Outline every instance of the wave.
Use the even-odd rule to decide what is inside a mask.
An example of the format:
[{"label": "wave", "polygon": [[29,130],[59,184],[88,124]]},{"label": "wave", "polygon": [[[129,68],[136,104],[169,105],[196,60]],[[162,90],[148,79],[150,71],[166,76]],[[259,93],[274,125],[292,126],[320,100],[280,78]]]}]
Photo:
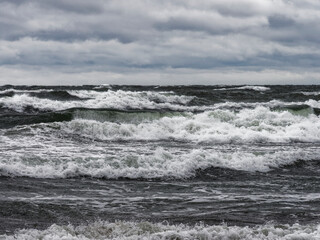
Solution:
[{"label": "wave", "polygon": [[0,98],[5,97],[10,97],[14,96],[15,92],[13,91],[0,91]]},{"label": "wave", "polygon": [[81,119],[96,120],[102,122],[107,121],[120,123],[121,122],[134,123],[159,119],[163,117],[184,116],[188,115],[188,113],[173,111],[166,109],[159,111],[150,109],[148,110],[126,110],[104,109],[97,109],[75,108],[70,109],[61,111],[54,111],[54,112],[36,109],[30,106],[26,107],[23,112],[18,112],[12,109],[3,107],[0,104],[0,109],[1,123],[0,128],[6,128],[13,127],[19,125],[30,125],[40,123],[59,122],[66,121],[70,121],[74,119]]},{"label": "wave", "polygon": [[247,86],[236,87],[220,88],[214,90],[248,90],[261,91],[265,91],[272,90],[268,87],[263,86],[259,86],[245,85]]},{"label": "wave", "polygon": [[265,107],[274,108],[274,109],[278,108],[286,110],[286,109],[290,109],[294,110],[300,108],[308,108],[310,107],[314,109],[320,109],[320,101],[309,99],[309,100],[302,102],[286,102],[278,100],[273,100],[266,102],[228,102],[218,103],[211,107],[206,106],[203,110],[224,109],[233,109],[238,110],[236,109],[251,108],[255,108],[260,106]]},{"label": "wave", "polygon": [[302,94],[308,96],[316,96],[320,95],[320,92],[299,92]]},{"label": "wave", "polygon": [[10,111],[10,109],[3,109],[0,105],[1,119],[0,129],[11,128],[20,125],[31,125],[41,123],[59,122],[66,121],[71,121],[73,118],[73,114],[71,111],[59,112],[41,112],[37,109],[33,109],[32,107],[25,108],[23,114],[15,112],[16,111]]},{"label": "wave", "polygon": [[29,93],[30,96],[40,98],[55,100],[64,101],[74,101],[85,100],[88,98],[81,98],[77,96],[73,95],[66,91],[41,91],[37,92],[33,92]]},{"label": "wave", "polygon": [[25,90],[21,91],[9,89],[4,91],[0,95],[0,105],[5,108],[11,109],[17,112],[24,112],[26,108],[30,107],[44,111],[60,111],[74,108],[101,109],[117,109],[121,110],[136,109],[170,110],[175,111],[189,111],[193,112],[200,111],[205,111],[219,109],[226,109],[237,110],[245,108],[254,108],[260,106],[275,108],[284,108],[293,109],[297,107],[320,109],[320,101],[313,99],[309,99],[305,101],[289,102],[278,100],[264,101],[240,101],[245,96],[231,97],[239,100],[239,102],[227,101],[221,98],[226,95],[216,96],[214,92],[206,91],[205,93],[199,92],[194,92],[194,95],[179,95],[172,91],[134,91],[114,90],[108,89],[107,91],[85,90],[55,90],[51,89]]},{"label": "wave", "polygon": [[56,143],[51,147],[46,144],[44,148],[40,148],[39,144],[32,150],[21,152],[2,152],[0,160],[0,176],[20,176],[40,178],[66,178],[83,176],[99,178],[114,179],[124,178],[135,179],[187,179],[197,177],[201,177],[200,172],[206,170],[210,172],[210,168],[222,168],[240,171],[255,172],[268,172],[275,169],[292,165],[299,161],[317,161],[320,152],[314,149],[281,150],[273,152],[255,151],[224,151],[211,149],[205,149],[183,150],[176,151],[159,147],[153,151],[149,149],[144,152],[140,150],[129,149],[120,151],[114,150],[102,151],[103,146],[99,147],[95,147],[91,146],[91,153],[86,152],[90,146],[80,149],[65,142],[64,146],[58,147]]},{"label": "wave", "polygon": [[26,94],[33,97],[49,99],[54,100],[64,101],[77,100],[86,100],[79,97],[75,96],[71,94],[67,91],[61,90],[48,90],[44,89],[32,90],[25,90],[7,89],[9,90],[0,91],[0,98],[3,97],[12,97],[15,95],[19,95]]},{"label": "wave", "polygon": [[93,87],[93,89],[100,89],[98,90],[105,89],[110,89],[113,87],[109,84],[101,84],[101,85]]},{"label": "wave", "polygon": [[69,122],[57,123],[57,127],[65,132],[96,140],[168,140],[197,142],[220,143],[254,143],[275,142],[279,143],[284,142],[320,142],[320,118],[310,112],[298,114],[287,111],[272,111],[268,108],[264,107],[257,107],[253,109],[243,109],[238,112],[227,110],[222,110],[208,111],[200,113],[169,113],[165,114],[157,113],[137,113],[127,114],[114,113],[115,120],[111,121],[110,117],[106,113],[104,120],[102,116],[94,118],[95,115],[90,115],[91,119],[85,119],[80,117]]},{"label": "wave", "polygon": [[296,105],[272,108],[259,106],[254,108],[245,108],[237,110],[219,109],[201,112],[175,111],[168,109],[131,110],[97,109],[76,108],[60,111],[52,112],[36,109],[32,107],[25,107],[23,112],[17,112],[10,108],[0,107],[1,121],[1,128],[13,127],[17,125],[21,125],[53,122],[53,126],[68,134],[80,136],[95,140],[112,140],[168,140],[215,143],[247,143],[280,142],[320,142],[320,120],[319,118],[320,110],[311,108],[307,105]]},{"label": "wave", "polygon": [[169,118],[177,116],[190,116],[191,113],[186,112],[172,111],[165,109],[161,111],[153,110],[152,109],[146,110],[125,110],[103,109],[73,109],[65,112],[73,112],[73,119],[92,120],[100,122],[104,122],[123,123],[128,123],[137,124],[145,122],[150,122],[154,120],[158,120],[165,117],[169,117]]},{"label": "wave", "polygon": [[72,90],[65,92],[55,91],[50,93],[46,92],[44,93],[40,92],[32,94],[28,93],[25,93],[17,95],[16,94],[11,97],[4,97],[0,98],[0,104],[8,108],[13,109],[18,112],[23,112],[26,107],[30,106],[39,109],[58,111],[73,108],[103,108],[126,109],[130,108],[135,109],[171,109],[176,110],[183,109],[182,106],[187,104],[194,98],[189,96],[179,96],[169,92],[134,92],[118,90],[119,91],[114,91],[110,90],[106,92],[88,91],[83,91]]},{"label": "wave", "polygon": [[7,88],[9,89],[1,90],[0,89],[0,94],[5,94],[9,92],[16,93],[26,93],[41,92],[50,92],[55,90],[51,89],[28,89],[30,90],[23,89]]},{"label": "wave", "polygon": [[165,223],[137,222],[129,221],[119,221],[113,222],[101,221],[97,221],[90,224],[77,226],[71,225],[66,225],[60,226],[55,224],[44,230],[30,229],[25,229],[17,231],[14,235],[4,235],[0,236],[1,239],[13,240],[26,239],[65,239],[76,240],[80,239],[84,240],[103,239],[166,239],[222,239],[229,240],[233,239],[244,240],[272,240],[285,239],[289,240],[300,239],[304,239],[315,240],[320,238],[320,225],[303,225],[297,224],[289,225],[287,224],[283,225],[270,223],[263,225],[258,225],[254,227],[244,227],[221,225],[212,225],[198,224],[193,226],[181,224],[177,225],[172,225]]},{"label": "wave", "polygon": [[240,87],[237,89],[244,90],[250,90],[261,91],[265,91],[272,90],[268,87],[260,86],[242,86],[244,87]]}]

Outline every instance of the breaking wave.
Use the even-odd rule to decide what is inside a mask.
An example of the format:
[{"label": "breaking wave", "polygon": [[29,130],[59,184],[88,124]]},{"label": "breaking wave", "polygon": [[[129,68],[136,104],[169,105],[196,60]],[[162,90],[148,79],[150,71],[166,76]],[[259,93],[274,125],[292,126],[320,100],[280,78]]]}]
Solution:
[{"label": "breaking wave", "polygon": [[238,112],[229,110],[222,110],[208,111],[200,113],[156,113],[114,113],[113,115],[105,113],[90,114],[78,113],[77,118],[69,122],[57,123],[61,130],[71,134],[74,134],[93,139],[102,140],[170,140],[200,142],[221,143],[242,143],[277,142],[320,142],[320,124],[319,117],[309,110],[298,111],[294,112],[286,111],[273,111],[266,107],[257,107],[253,109],[243,109]]}]

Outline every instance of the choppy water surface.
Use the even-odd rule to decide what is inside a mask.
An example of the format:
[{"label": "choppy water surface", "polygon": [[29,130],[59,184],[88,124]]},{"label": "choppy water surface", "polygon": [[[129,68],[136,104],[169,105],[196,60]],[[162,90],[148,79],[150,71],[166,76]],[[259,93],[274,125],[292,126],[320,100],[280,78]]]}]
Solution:
[{"label": "choppy water surface", "polygon": [[222,239],[320,239],[319,217],[320,211],[320,86],[127,86],[78,86],[58,87],[36,86],[1,86],[0,94],[0,239]]}]

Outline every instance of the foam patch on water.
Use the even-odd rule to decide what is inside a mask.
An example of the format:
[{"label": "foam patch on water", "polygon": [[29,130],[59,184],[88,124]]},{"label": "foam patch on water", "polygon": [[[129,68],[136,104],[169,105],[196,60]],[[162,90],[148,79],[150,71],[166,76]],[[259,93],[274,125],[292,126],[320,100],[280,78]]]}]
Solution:
[{"label": "foam patch on water", "polygon": [[271,224],[261,225],[254,227],[244,227],[221,225],[215,225],[211,226],[200,224],[194,226],[190,226],[182,224],[176,225],[172,225],[161,223],[139,222],[131,222],[119,221],[114,223],[99,221],[88,225],[74,226],[73,225],[61,226],[55,224],[45,230],[27,229],[17,231],[13,236],[1,235],[0,239],[33,240],[39,239],[46,240],[64,239],[73,240],[114,239],[122,240],[149,239],[157,240],[164,239],[197,239],[250,240],[277,240],[281,239],[286,240],[316,240],[320,238],[320,225],[301,225],[297,224],[291,225],[277,225]]},{"label": "foam patch on water", "polygon": [[158,119],[141,121],[133,123],[102,121],[83,119],[75,119],[69,122],[61,123],[56,123],[62,130],[70,134],[75,134],[92,139],[105,140],[173,140],[199,142],[224,143],[232,143],[279,142],[320,142],[320,118],[312,113],[306,116],[294,114],[287,111],[272,111],[266,107],[257,107],[253,109],[243,109],[238,112],[227,110],[219,110],[211,111],[195,114],[190,113],[182,115],[163,117]]}]

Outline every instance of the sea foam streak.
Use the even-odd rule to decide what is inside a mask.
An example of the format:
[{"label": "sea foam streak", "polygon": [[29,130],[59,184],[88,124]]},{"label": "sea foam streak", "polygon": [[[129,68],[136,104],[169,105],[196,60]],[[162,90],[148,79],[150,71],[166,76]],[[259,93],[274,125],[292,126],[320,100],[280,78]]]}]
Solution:
[{"label": "sea foam streak", "polygon": [[181,224],[177,225],[170,225],[162,223],[138,222],[132,222],[118,221],[114,223],[99,221],[87,225],[73,226],[74,225],[60,226],[55,224],[45,230],[27,229],[17,231],[13,236],[1,235],[0,239],[5,239],[9,240],[13,239],[20,240],[49,239],[53,240],[58,239],[82,240],[105,239],[132,239],[151,239],[155,240],[166,239],[199,239],[250,240],[276,240],[280,239],[289,240],[298,240],[302,239],[315,240],[320,238],[320,225],[301,225],[297,224],[291,225],[277,225],[271,224],[261,225],[254,227],[244,227],[221,225],[215,225],[211,226],[200,224],[193,226],[189,226]]}]

